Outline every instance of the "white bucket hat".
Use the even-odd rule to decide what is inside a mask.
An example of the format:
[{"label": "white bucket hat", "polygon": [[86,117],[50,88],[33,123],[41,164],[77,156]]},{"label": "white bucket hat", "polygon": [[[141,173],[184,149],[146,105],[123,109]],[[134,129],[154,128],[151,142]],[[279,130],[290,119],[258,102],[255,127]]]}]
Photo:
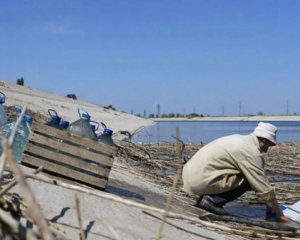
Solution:
[{"label": "white bucket hat", "polygon": [[258,126],[254,129],[254,135],[258,137],[264,138],[270,141],[275,145],[276,145],[276,138],[277,128],[273,125],[269,123],[259,122]]}]

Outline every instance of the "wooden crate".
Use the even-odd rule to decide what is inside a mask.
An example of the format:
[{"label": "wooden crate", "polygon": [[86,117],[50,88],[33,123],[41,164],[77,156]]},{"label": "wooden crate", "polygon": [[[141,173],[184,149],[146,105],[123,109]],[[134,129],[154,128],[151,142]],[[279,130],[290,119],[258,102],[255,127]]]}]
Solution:
[{"label": "wooden crate", "polygon": [[24,165],[35,168],[42,166],[44,167],[44,171],[62,180],[64,179],[74,181],[100,189],[105,189],[113,162],[113,157],[117,148],[106,145],[102,143],[85,138],[42,124],[34,122],[32,126],[32,133],[29,137],[29,141],[24,152],[21,162]]}]

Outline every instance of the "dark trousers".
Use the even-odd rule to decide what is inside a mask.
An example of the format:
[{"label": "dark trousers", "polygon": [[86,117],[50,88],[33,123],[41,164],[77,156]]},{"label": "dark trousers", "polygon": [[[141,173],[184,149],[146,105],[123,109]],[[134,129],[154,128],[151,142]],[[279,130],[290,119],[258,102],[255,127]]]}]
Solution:
[{"label": "dark trousers", "polygon": [[234,189],[230,191],[218,194],[206,195],[209,196],[216,206],[221,207],[222,207],[227,203],[233,201],[244,194],[246,191],[251,190],[251,188],[249,182],[245,180],[242,185],[241,185],[235,189]]}]

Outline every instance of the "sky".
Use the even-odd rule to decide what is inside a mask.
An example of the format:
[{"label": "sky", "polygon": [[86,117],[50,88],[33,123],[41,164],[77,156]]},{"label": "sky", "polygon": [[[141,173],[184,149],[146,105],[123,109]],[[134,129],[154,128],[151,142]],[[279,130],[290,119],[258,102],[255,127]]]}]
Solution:
[{"label": "sky", "polygon": [[14,82],[23,76],[26,86],[62,95],[73,93],[80,99],[104,106],[111,105],[121,111],[145,114],[157,113],[157,106],[160,105],[160,113],[175,113],[186,114],[194,112],[206,115],[238,115],[263,113],[268,114],[300,114],[300,1],[294,0],[84,0],[0,0],[0,80]]}]

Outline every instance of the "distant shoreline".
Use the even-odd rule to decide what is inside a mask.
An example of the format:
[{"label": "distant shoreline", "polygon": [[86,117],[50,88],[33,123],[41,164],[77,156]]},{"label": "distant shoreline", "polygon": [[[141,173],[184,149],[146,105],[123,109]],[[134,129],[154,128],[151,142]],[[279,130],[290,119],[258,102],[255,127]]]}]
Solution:
[{"label": "distant shoreline", "polygon": [[299,121],[300,123],[300,115],[267,115],[263,116],[219,116],[201,117],[185,118],[187,117],[173,118],[151,118],[151,120],[155,122],[170,121],[261,121],[265,122],[280,121]]}]

